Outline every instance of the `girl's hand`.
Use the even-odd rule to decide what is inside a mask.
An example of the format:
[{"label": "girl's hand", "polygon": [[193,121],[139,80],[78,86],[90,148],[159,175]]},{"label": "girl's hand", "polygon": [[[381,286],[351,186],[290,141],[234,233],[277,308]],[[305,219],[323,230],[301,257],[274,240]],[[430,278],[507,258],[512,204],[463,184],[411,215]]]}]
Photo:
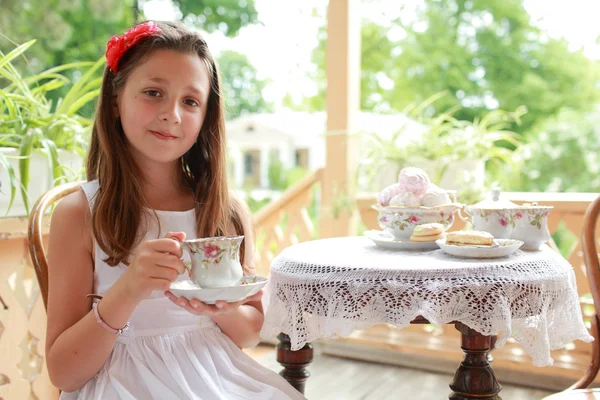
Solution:
[{"label": "girl's hand", "polygon": [[158,290],[163,291],[168,289],[171,283],[177,279],[179,275],[186,271],[182,260],[183,250],[179,241],[185,240],[185,232],[170,233],[163,238],[154,240],[149,240],[142,243],[134,250],[134,256],[132,261],[126,271],[119,280],[122,282],[126,294],[139,302],[149,297],[153,290]]},{"label": "girl's hand", "polygon": [[228,313],[236,309],[240,306],[248,302],[260,301],[263,295],[263,290],[261,290],[255,294],[241,301],[229,303],[225,301],[218,301],[213,305],[206,304],[196,299],[193,299],[189,301],[184,297],[177,297],[169,291],[166,291],[165,294],[172,302],[192,313],[198,315],[205,315],[211,317]]}]

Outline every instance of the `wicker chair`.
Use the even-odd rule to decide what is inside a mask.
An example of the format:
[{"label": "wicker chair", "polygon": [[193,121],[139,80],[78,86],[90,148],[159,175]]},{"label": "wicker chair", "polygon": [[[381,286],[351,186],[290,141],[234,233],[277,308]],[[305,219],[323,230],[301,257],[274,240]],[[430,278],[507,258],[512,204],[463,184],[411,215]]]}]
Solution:
[{"label": "wicker chair", "polygon": [[65,196],[78,190],[82,182],[75,182],[60,185],[50,190],[40,197],[34,206],[29,217],[28,236],[28,245],[31,258],[36,274],[45,307],[47,308],[48,294],[48,266],[45,249],[43,243],[43,232],[42,221],[46,209]]}]

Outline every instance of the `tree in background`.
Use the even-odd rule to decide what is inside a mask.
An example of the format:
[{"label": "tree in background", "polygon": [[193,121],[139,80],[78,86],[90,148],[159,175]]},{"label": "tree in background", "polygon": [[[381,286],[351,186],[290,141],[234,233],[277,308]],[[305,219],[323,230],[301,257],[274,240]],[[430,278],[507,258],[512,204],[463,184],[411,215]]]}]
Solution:
[{"label": "tree in background", "polygon": [[[408,19],[409,13],[401,13],[401,17],[384,26],[364,20],[362,28],[362,48],[361,109],[381,112],[400,111],[410,104],[416,104],[439,92],[447,90],[451,95],[439,102],[434,112],[438,114],[456,106],[462,106],[455,115],[458,119],[473,120],[496,108],[513,110],[522,105],[529,109],[520,126],[513,127],[520,133],[526,132],[537,122],[556,115],[564,106],[576,110],[588,110],[600,100],[597,83],[600,79],[599,63],[586,58],[581,51],[569,51],[567,42],[549,38],[533,24],[521,0],[424,0],[413,19]],[[325,68],[325,35],[322,31],[320,43],[312,57],[319,70],[313,77],[321,90],[314,98],[305,99],[296,108],[312,110],[324,108]],[[289,100],[285,104],[293,106]]]},{"label": "tree in background", "polygon": [[559,192],[600,192],[600,125],[600,105],[594,111],[583,114],[566,109],[561,111],[558,116],[549,119],[538,125],[529,142],[518,150],[516,155],[523,164],[523,168],[515,173],[500,177],[504,186],[519,190]]},{"label": "tree in background", "polygon": [[225,95],[226,107],[226,115],[227,119],[232,119],[246,113],[268,112],[272,111],[272,105],[266,103],[262,95],[263,90],[267,84],[267,81],[257,78],[257,71],[245,55],[232,51],[224,51],[216,58],[219,66],[221,75],[224,77],[222,86]]},{"label": "tree in background", "polygon": [[[107,40],[113,35],[122,33],[132,25],[145,19],[141,11],[144,1],[130,0],[0,0],[0,51],[8,54],[16,45],[36,38],[37,42],[29,51],[26,65],[24,60],[16,60],[15,64],[34,73],[56,66],[78,61],[95,61],[104,53]],[[242,27],[258,22],[258,17],[253,0],[176,0],[172,3],[177,7],[184,22],[189,26],[199,27],[208,32],[219,31],[230,37],[236,36]],[[229,51],[224,57],[225,65],[222,72],[225,90],[228,95],[237,97],[230,98],[233,113],[268,109],[260,95],[265,82],[256,80],[256,72],[245,56]],[[84,114],[91,116],[94,104],[90,104]],[[244,76],[243,84],[239,85],[238,76],[238,72]],[[58,89],[53,95],[58,98],[64,94]]]},{"label": "tree in background", "polygon": [[[1,33],[6,37],[0,43],[0,50],[6,53],[14,48],[14,44],[36,39],[38,44],[31,51],[31,57],[37,63],[31,67],[38,70],[75,61],[88,61],[97,59],[104,52],[107,40],[113,35],[121,33],[132,25],[145,19],[139,5],[145,1],[125,0],[0,0],[1,9],[0,18]],[[253,0],[228,1],[214,0],[181,0],[173,2],[186,23],[192,26],[200,27],[207,32],[220,31],[231,37],[235,36],[243,26],[258,22],[257,13]]]}]

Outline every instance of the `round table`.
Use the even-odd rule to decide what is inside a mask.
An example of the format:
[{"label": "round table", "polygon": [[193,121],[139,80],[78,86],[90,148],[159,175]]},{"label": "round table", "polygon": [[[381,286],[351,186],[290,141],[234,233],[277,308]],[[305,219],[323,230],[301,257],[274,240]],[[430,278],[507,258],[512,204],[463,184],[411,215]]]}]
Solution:
[{"label": "round table", "polygon": [[510,336],[521,344],[536,366],[553,365],[550,351],[561,348],[573,340],[593,341],[583,322],[573,268],[565,259],[547,246],[536,252],[519,251],[508,257],[493,259],[469,259],[450,256],[438,249],[424,252],[410,252],[381,249],[366,237],[342,237],[305,242],[287,248],[273,260],[264,299],[265,319],[262,337],[272,337],[279,334],[278,361],[285,367],[281,374],[301,392],[309,375],[305,367],[312,361],[312,340],[348,336],[353,330],[364,329],[380,322],[402,328],[412,323],[453,324],[462,333],[461,346],[465,353],[465,359],[458,368],[450,386],[452,399],[499,399],[500,387],[486,358],[492,346],[501,347]]}]

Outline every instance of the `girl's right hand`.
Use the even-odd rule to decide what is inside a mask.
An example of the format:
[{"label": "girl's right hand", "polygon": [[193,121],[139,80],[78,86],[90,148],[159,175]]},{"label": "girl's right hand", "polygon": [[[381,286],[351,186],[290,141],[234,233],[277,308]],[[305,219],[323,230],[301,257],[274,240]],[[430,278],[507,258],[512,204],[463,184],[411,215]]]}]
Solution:
[{"label": "girl's right hand", "polygon": [[175,281],[179,275],[185,272],[185,268],[182,259],[183,251],[180,242],[184,240],[186,236],[184,232],[179,232],[173,233],[169,232],[164,238],[146,241],[140,244],[134,251],[134,256],[132,261],[126,271],[121,278],[126,294],[138,302],[148,298],[154,290],[164,291],[169,289],[171,282]]}]

